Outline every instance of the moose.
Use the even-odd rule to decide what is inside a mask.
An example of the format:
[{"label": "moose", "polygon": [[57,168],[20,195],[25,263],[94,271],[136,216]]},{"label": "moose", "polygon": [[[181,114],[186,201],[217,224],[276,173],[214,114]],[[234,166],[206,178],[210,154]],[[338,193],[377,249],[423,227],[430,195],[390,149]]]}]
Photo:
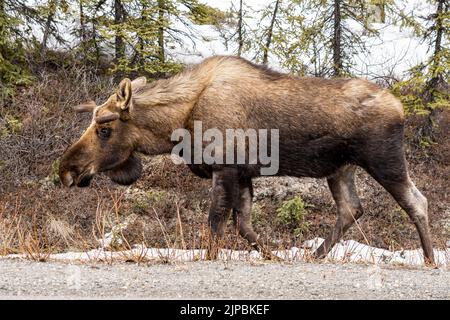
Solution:
[{"label": "moose", "polygon": [[[426,262],[433,265],[434,257],[428,222],[427,200],[414,185],[408,173],[403,144],[404,116],[402,104],[388,91],[366,80],[359,79],[300,77],[275,71],[265,66],[255,64],[242,58],[227,56],[213,56],[171,77],[147,83],[144,76],[132,81],[126,78],[121,81],[115,93],[99,106],[92,100],[75,107],[78,112],[93,112],[92,121],[79,140],[66,149],[60,162],[59,176],[65,186],[87,187],[94,175],[103,172],[114,182],[124,185],[133,184],[141,176],[142,166],[138,153],[153,155],[170,153],[174,146],[171,136],[173,131],[180,128],[192,131],[195,121],[202,121],[203,129],[214,128],[223,131],[229,128],[279,129],[279,167],[276,175],[283,176],[325,178],[337,207],[338,216],[334,228],[314,253],[317,258],[324,258],[333,246],[363,213],[355,185],[355,169],[360,166],[383,187],[409,216],[418,231]],[[188,164],[193,174],[212,180],[211,199],[208,220],[213,244],[224,236],[227,220],[232,216],[237,230],[256,249],[265,250],[251,223],[252,191],[252,178],[259,176],[261,163],[225,163],[207,164]],[[216,256],[210,246],[210,258]]]}]

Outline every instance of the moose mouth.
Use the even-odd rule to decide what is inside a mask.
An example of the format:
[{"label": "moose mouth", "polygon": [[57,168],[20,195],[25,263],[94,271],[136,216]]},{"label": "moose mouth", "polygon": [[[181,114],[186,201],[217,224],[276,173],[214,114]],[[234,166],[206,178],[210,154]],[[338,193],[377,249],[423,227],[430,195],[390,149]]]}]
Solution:
[{"label": "moose mouth", "polygon": [[[102,170],[99,172],[103,172],[114,182],[123,185],[129,185],[137,181],[140,177],[142,173],[142,166],[140,158],[133,152],[126,160],[114,168],[107,170]],[[77,174],[76,170],[62,170],[60,173],[60,178],[63,184],[68,187],[72,187],[76,185],[78,187],[88,187],[97,171],[93,170],[91,166],[87,166],[80,174]]]}]

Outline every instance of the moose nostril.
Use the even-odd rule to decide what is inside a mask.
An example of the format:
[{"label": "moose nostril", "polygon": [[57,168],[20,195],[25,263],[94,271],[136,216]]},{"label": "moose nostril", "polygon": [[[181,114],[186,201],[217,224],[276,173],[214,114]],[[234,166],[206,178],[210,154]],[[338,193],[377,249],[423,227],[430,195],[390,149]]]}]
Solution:
[{"label": "moose nostril", "polygon": [[64,185],[68,187],[70,187],[74,184],[74,180],[70,171],[65,171],[61,176],[61,180]]}]

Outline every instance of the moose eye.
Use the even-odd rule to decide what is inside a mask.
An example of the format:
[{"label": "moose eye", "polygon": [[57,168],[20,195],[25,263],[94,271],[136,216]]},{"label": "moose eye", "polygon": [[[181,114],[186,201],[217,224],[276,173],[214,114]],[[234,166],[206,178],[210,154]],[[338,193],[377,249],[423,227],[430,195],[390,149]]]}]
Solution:
[{"label": "moose eye", "polygon": [[97,129],[97,133],[100,138],[103,139],[108,139],[110,137],[111,133],[111,128],[106,127],[102,127],[102,128]]}]

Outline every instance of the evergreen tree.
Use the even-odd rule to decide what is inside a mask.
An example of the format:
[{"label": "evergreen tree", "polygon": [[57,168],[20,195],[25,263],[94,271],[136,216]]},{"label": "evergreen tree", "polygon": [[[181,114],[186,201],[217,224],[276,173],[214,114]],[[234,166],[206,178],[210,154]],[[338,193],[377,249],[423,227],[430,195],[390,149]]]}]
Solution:
[{"label": "evergreen tree", "polygon": [[448,47],[450,38],[450,2],[443,0],[437,0],[433,2],[436,4],[436,11],[428,17],[426,18],[431,24],[424,34],[424,39],[428,42],[430,47],[433,51],[428,63],[429,68],[429,72],[425,90],[427,96],[424,98],[429,102],[436,102],[439,98],[442,92],[448,91],[448,85],[450,69],[450,51]]},{"label": "evergreen tree", "polygon": [[[114,0],[114,20],[106,14],[99,20],[97,27],[102,37],[107,40],[114,40],[114,45],[115,58],[112,71],[118,79],[125,75],[146,74],[151,77],[160,77],[180,70],[181,65],[168,54],[168,50],[178,46],[182,47],[187,45],[186,40],[195,43],[196,33],[188,27],[190,22],[198,22],[207,23],[212,17],[205,18],[206,15],[217,11],[195,0],[132,0],[128,1]],[[177,23],[187,27],[187,31],[176,28]]]},{"label": "evergreen tree", "polygon": [[51,0],[43,4],[36,7],[37,12],[37,16],[42,17],[42,30],[43,36],[40,45],[40,53],[42,58],[45,54],[50,37],[52,37],[60,44],[66,43],[63,37],[59,32],[57,25],[57,19],[59,14],[66,16],[68,13],[68,3],[64,0]]},{"label": "evergreen tree", "polygon": [[218,11],[215,15],[216,22],[215,26],[221,37],[227,50],[231,51],[238,56],[242,56],[246,52],[252,47],[251,43],[253,40],[251,37],[251,29],[246,20],[248,19],[250,14],[254,10],[248,6],[244,0],[235,0],[231,2],[230,10],[223,12]]},{"label": "evergreen tree", "polygon": [[266,41],[265,45],[263,49],[263,64],[267,64],[268,62],[268,53],[270,48],[271,42],[272,44],[273,31],[277,17],[278,11],[280,4],[281,0],[276,0],[274,4],[274,7],[271,19],[271,22],[268,28],[266,37]]},{"label": "evergreen tree", "polygon": [[418,142],[423,145],[429,145],[433,139],[433,134],[436,123],[436,119],[442,110],[449,107],[450,95],[450,89],[449,85],[450,77],[450,52],[449,48],[450,38],[450,14],[449,10],[450,4],[444,0],[431,0],[430,4],[434,5],[435,10],[431,15],[415,17],[422,23],[416,21],[417,25],[424,25],[426,28],[417,28],[416,33],[422,37],[424,41],[428,43],[431,53],[428,59],[410,70],[410,78],[400,82],[394,86],[393,90],[401,99],[406,108],[406,112],[410,113],[426,115],[426,121],[418,128],[416,137]]},{"label": "evergreen tree", "polygon": [[27,30],[25,22],[43,23],[43,19],[38,15],[37,11],[21,2],[14,0],[0,0],[0,106],[4,103],[5,99],[14,92],[14,87],[18,85],[23,85],[28,83],[32,80],[26,60],[26,43],[30,40],[27,36]]},{"label": "evergreen tree", "polygon": [[[269,53],[275,55],[284,67],[300,74],[312,74],[316,76],[346,76],[351,75],[355,54],[366,50],[362,35],[373,35],[377,33],[369,24],[369,7],[365,0],[278,0],[272,2],[262,13],[261,25],[266,25],[255,32],[255,44],[259,53],[257,59],[265,64]],[[349,26],[350,22],[358,24],[360,31]]]}]

